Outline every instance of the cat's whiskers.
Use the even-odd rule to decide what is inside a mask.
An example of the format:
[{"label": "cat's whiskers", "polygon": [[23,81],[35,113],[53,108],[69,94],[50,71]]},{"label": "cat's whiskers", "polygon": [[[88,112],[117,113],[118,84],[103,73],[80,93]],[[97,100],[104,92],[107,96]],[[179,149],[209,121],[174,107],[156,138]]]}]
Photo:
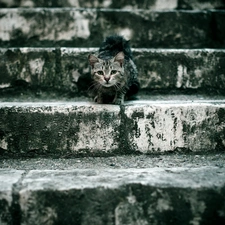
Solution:
[{"label": "cat's whiskers", "polygon": [[89,92],[91,88],[96,85],[96,82],[94,81],[92,81],[90,86],[89,86],[88,90]]},{"label": "cat's whiskers", "polygon": [[122,90],[122,88],[120,84],[121,83],[116,83],[114,86],[115,90],[118,91]]},{"label": "cat's whiskers", "polygon": [[99,91],[102,89],[102,85],[95,81],[94,80],[89,88],[88,87],[88,92]]},{"label": "cat's whiskers", "polygon": [[118,87],[117,83],[113,86],[116,91],[119,89],[119,85]]},{"label": "cat's whiskers", "polygon": [[100,84],[98,83],[97,82],[95,86],[94,86],[96,91],[102,91],[100,90],[104,87]]},{"label": "cat's whiskers", "polygon": [[90,92],[93,90],[95,90],[96,82],[93,81],[91,85],[89,87],[87,91]]}]

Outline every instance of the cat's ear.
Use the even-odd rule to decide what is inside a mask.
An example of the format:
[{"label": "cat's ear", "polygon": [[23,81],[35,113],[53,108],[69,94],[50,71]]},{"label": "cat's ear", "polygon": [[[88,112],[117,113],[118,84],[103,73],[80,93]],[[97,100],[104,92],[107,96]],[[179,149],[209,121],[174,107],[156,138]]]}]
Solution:
[{"label": "cat's ear", "polygon": [[93,69],[95,63],[100,61],[99,60],[96,56],[95,56],[91,54],[88,56],[89,63]]},{"label": "cat's ear", "polygon": [[125,56],[123,52],[122,51],[118,53],[114,58],[114,62],[119,62],[121,67],[122,67],[122,66],[124,62],[124,58]]}]

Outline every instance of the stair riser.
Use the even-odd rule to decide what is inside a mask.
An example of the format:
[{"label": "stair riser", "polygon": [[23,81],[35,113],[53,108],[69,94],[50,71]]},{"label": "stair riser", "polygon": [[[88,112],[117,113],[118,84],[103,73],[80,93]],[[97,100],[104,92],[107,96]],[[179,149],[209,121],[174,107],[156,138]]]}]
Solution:
[{"label": "stair riser", "polygon": [[[135,47],[185,48],[216,47],[225,47],[225,26],[222,22],[225,18],[225,13],[222,11],[165,11],[158,12],[141,10],[142,11],[133,11],[82,9],[55,9],[39,9],[0,9],[0,25],[1,29],[0,36],[0,40],[1,46],[23,47],[24,46],[39,46],[90,47],[95,47],[99,46],[103,38],[109,35],[116,33],[123,35],[127,38],[132,40],[132,46]],[[124,18],[130,18],[126,21]]]},{"label": "stair riser", "polygon": [[[91,81],[89,66],[87,60],[88,54],[98,50],[95,48],[87,49],[66,48],[56,49],[52,48],[42,49],[35,48],[7,49],[0,49],[0,69],[5,76],[0,76],[0,87],[3,88],[15,85],[15,81],[19,80],[23,80],[32,87],[52,88],[52,90],[60,90],[75,94],[82,93],[86,93]],[[225,50],[179,50],[133,49],[134,59],[139,72],[139,78],[141,85],[141,89],[149,90],[156,89],[161,90],[172,89],[176,90],[183,89],[200,89],[209,93],[210,90],[215,90],[223,92],[225,89],[225,57]]]},{"label": "stair riser", "polygon": [[165,1],[159,0],[149,0],[141,1],[135,0],[128,2],[129,1],[105,0],[106,1],[98,0],[99,1],[88,0],[82,1],[84,0],[51,0],[45,1],[29,0],[31,1],[23,0],[19,1],[15,0],[7,1],[9,0],[0,0],[1,7],[80,7],[84,8],[89,7],[95,8],[94,7],[100,8],[104,7],[105,8],[132,8],[136,9],[139,8],[156,10],[169,9],[199,9],[220,8],[224,8],[225,6],[224,2],[221,0],[205,0],[204,2],[200,0],[169,0]]},{"label": "stair riser", "polygon": [[203,103],[177,103],[141,102],[138,101],[121,107],[112,105],[99,105],[88,103],[36,103],[36,107],[32,103],[19,106],[12,103],[2,103],[0,110],[1,118],[0,123],[1,135],[0,146],[4,154],[12,153],[20,155],[39,154],[64,154],[71,153],[76,155],[83,154],[87,156],[93,154],[106,156],[112,154],[119,154],[139,152],[144,153],[150,153],[180,150],[185,151],[189,150],[199,152],[219,150],[224,150],[225,128],[224,123],[225,107],[224,103],[217,104]]},{"label": "stair riser", "polygon": [[[55,191],[38,191],[31,193],[27,192],[23,193],[21,197],[26,199],[23,211],[25,215],[22,218],[22,225],[27,225],[31,224],[36,225],[42,224],[47,219],[53,223],[56,221],[60,224],[94,224],[105,224],[105,220],[110,225],[122,225],[128,221],[130,225],[141,224],[174,224],[181,225],[190,223],[193,221],[201,221],[204,225],[216,224],[217,221],[225,222],[225,219],[219,215],[218,211],[223,211],[224,195],[224,191],[218,190],[196,190],[177,188],[157,188],[149,186],[132,184],[130,185],[125,185],[119,189],[112,189],[102,188],[97,190],[93,189],[83,190],[72,190],[67,192]],[[132,189],[132,197],[127,193]],[[52,199],[52,202],[49,204],[47,199]],[[205,208],[207,208],[207,213],[205,213]],[[47,211],[48,215],[44,215]],[[40,213],[38,209],[42,210]]]},{"label": "stair riser", "polygon": [[[225,172],[223,168],[208,167],[195,169],[190,168],[176,169],[157,169],[99,170],[92,170],[48,171],[31,171],[18,182],[14,183],[7,183],[8,195],[12,194],[10,190],[14,185],[13,195],[14,199],[10,203],[6,196],[6,190],[0,186],[1,196],[3,209],[0,213],[9,217],[2,217],[2,224],[11,224],[10,217],[12,212],[12,220],[19,222],[23,225],[58,224],[99,224],[117,225],[128,224],[132,225],[139,224],[174,224],[181,225],[199,222],[203,225],[220,224],[225,224],[224,210],[225,190],[223,181]],[[3,171],[6,179],[10,176],[14,179],[19,179],[23,171],[8,171]],[[9,208],[12,203],[14,207]]]},{"label": "stair riser", "polygon": [[53,104],[49,103],[42,107],[43,106],[35,107],[6,107],[1,108],[1,116],[0,126],[3,134],[3,138],[1,141],[1,147],[6,150],[11,150],[15,153],[23,153],[35,152],[39,154],[47,153],[65,154],[71,151],[76,154],[101,153],[106,154],[113,151],[118,148],[119,130],[120,125],[119,106],[112,106],[108,105],[100,107],[95,105],[87,104],[81,104],[77,103],[73,104],[61,104],[61,106],[56,106],[59,104]]},{"label": "stair riser", "polygon": [[145,153],[152,152],[156,152],[173,151],[179,149],[195,151],[213,150],[218,149],[223,150],[225,145],[224,138],[225,133],[224,120],[224,105],[217,106],[215,105],[197,103],[185,104],[175,104],[148,104],[128,106],[126,107],[124,112],[126,116],[123,122],[124,130],[125,130],[124,135],[127,135],[130,147]]}]

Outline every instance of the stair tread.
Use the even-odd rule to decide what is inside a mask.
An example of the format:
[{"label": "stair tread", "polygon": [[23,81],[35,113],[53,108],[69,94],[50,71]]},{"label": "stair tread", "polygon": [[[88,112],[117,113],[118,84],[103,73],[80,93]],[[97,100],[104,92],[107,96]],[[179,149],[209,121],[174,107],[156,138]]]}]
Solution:
[{"label": "stair tread", "polygon": [[201,152],[220,151],[224,149],[224,123],[225,99],[221,98],[216,100],[208,99],[202,99],[190,100],[190,98],[185,100],[140,100],[127,102],[122,106],[106,104],[102,105],[91,102],[65,102],[1,102],[0,107],[1,119],[0,124],[2,137],[0,144],[2,154],[19,156],[58,155],[97,155],[108,156],[113,154],[118,155],[124,154],[164,152],[180,150],[182,152],[188,151]]},{"label": "stair tread", "polygon": [[[148,105],[155,104],[189,104],[202,103],[217,104],[219,103],[224,104],[225,100],[225,96],[217,94],[212,95],[202,94],[171,94],[168,90],[168,93],[161,94],[153,91],[144,93],[146,92],[141,91],[136,97],[136,99],[134,100],[125,101],[124,105],[131,105],[150,104]],[[66,97],[58,95],[59,96],[48,96],[50,97],[45,96],[41,97],[29,95],[22,95],[20,96],[8,96],[4,98],[0,97],[1,101],[0,103],[0,107],[8,107],[19,106],[23,107],[28,106],[33,107],[48,106],[58,106],[60,107],[66,105],[77,105],[81,106],[82,105],[86,106],[93,105],[101,107],[101,106],[108,107],[112,106],[112,104],[98,104],[94,103],[90,97],[81,96],[75,97]]]},{"label": "stair tread", "polygon": [[[96,224],[105,224],[106,219],[108,224],[124,224],[123,221],[130,221],[127,224],[146,224],[150,221],[158,221],[167,223],[175,220],[177,224],[183,224],[188,221],[192,221],[196,218],[203,221],[211,221],[205,224],[214,224],[218,221],[224,223],[225,218],[223,213],[224,203],[225,168],[219,167],[206,166],[197,168],[160,168],[136,169],[132,168],[128,169],[83,169],[61,170],[30,170],[32,171],[0,169],[0,178],[1,182],[0,189],[2,204],[2,209],[0,213],[7,215],[7,219],[12,219],[15,214],[11,214],[11,206],[17,207],[17,215],[19,215],[23,224],[44,224],[47,218],[48,223],[52,224],[57,221],[60,224],[76,224],[79,220],[86,224],[96,222]],[[187,218],[182,215],[186,212],[190,214]],[[169,211],[169,218],[165,216]],[[130,216],[132,212],[135,216]],[[207,213],[204,212],[207,207]],[[16,220],[18,224],[18,216]]]},{"label": "stair tread", "polygon": [[[36,47],[47,46],[99,46],[104,37],[116,33],[123,35],[128,39],[131,39],[133,47],[162,47],[171,48],[175,47],[179,48],[214,47],[224,47],[224,25],[221,21],[225,18],[225,10],[209,10],[204,11],[198,10],[193,11],[179,10],[160,11],[142,10],[97,9],[58,8],[14,8],[12,9],[0,9],[0,22],[1,26],[0,39],[2,46],[38,46]],[[130,18],[129,21],[123,19]],[[13,23],[8,23],[9,19]]]},{"label": "stair tread", "polygon": [[28,171],[33,170],[62,170],[87,169],[99,170],[110,169],[138,169],[143,168],[147,169],[154,168],[188,168],[211,167],[219,167],[224,168],[225,152],[216,152],[208,154],[188,153],[184,154],[184,153],[177,152],[174,154],[161,154],[139,155],[114,156],[106,157],[74,157],[71,155],[67,155],[66,157],[54,158],[48,157],[26,158],[0,158],[0,169],[5,169],[24,170]]},{"label": "stair tread", "polygon": [[[124,106],[135,105],[140,105],[144,104],[148,105],[159,104],[169,104],[173,105],[180,104],[180,105],[184,104],[193,104],[193,105],[202,103],[211,104],[225,104],[225,95],[216,95],[212,96],[202,95],[170,95],[172,94],[164,95],[155,95],[155,94],[151,96],[151,92],[147,95],[137,95],[138,100],[125,101]],[[52,106],[61,108],[61,107],[74,105],[83,106],[87,106],[93,105],[100,108],[103,106],[106,107],[116,106],[111,104],[95,104],[91,98],[83,97],[79,97],[63,99],[57,98],[50,98],[44,99],[28,97],[28,99],[25,95],[25,99],[22,95],[22,97],[14,97],[0,98],[1,102],[0,103],[0,107],[16,107],[14,106],[23,107],[41,107]]]},{"label": "stair tread", "polygon": [[[97,51],[97,48],[0,48],[0,65],[1,71],[4,71],[4,76],[0,76],[0,90],[12,86],[16,86],[16,81],[24,80],[23,84],[17,84],[17,85],[24,85],[28,90],[30,86],[47,88],[51,91],[56,89],[70,93],[74,96],[81,92],[86,92],[90,85],[90,72],[87,58],[89,53]],[[218,91],[224,92],[225,88],[225,75],[224,59],[225,49],[163,49],[141,48],[133,48],[134,61],[138,69],[141,89],[152,90],[168,89],[177,90],[184,89],[193,90],[197,90],[201,89],[207,93],[214,91]],[[13,92],[17,90],[9,88],[8,92]]]},{"label": "stair tread", "polygon": [[[80,188],[82,189],[101,186],[106,187],[113,187],[131,183],[142,183],[145,185],[151,185],[165,187],[181,187],[185,188],[190,187],[209,187],[224,186],[225,178],[224,179],[225,168],[212,166],[201,166],[197,168],[184,167],[180,168],[169,168],[165,167],[159,168],[146,168],[138,169],[134,168],[124,169],[82,169],[60,170],[32,170],[28,171],[28,174],[23,177],[22,185],[25,190],[32,190],[34,191],[49,186],[50,189],[57,190]],[[0,175],[6,173],[12,170],[0,169]],[[207,179],[205,179],[206,173],[207,175]],[[54,187],[52,188],[53,183]]]},{"label": "stair tread", "polygon": [[44,1],[24,0],[20,1],[13,0],[9,1],[5,0],[0,0],[1,7],[95,7],[100,8],[98,7],[111,8],[137,8],[160,9],[173,9],[177,8],[190,9],[199,9],[220,8],[225,7],[224,1],[220,0],[215,1],[211,0],[206,0],[203,2],[199,0],[192,1],[182,0],[176,0],[162,1],[158,0],[154,1],[148,0],[143,2],[135,0],[131,2],[108,1],[94,1],[87,0],[83,1],[79,0],[68,0],[62,1],[58,0]]}]

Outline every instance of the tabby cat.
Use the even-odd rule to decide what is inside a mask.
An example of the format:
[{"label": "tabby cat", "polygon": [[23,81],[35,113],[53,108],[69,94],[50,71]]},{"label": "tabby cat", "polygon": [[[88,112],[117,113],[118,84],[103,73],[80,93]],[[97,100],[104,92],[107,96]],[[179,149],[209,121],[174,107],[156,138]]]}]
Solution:
[{"label": "tabby cat", "polygon": [[132,53],[129,45],[129,41],[125,40],[122,36],[114,35],[106,38],[99,50],[97,54],[90,54],[88,57],[89,63],[91,67],[91,72],[93,80],[92,91],[94,95],[94,101],[101,104],[104,103],[110,103],[119,105],[124,103],[124,100],[126,100],[137,93],[139,89],[139,83],[137,77],[138,73],[135,65],[132,59]]}]

